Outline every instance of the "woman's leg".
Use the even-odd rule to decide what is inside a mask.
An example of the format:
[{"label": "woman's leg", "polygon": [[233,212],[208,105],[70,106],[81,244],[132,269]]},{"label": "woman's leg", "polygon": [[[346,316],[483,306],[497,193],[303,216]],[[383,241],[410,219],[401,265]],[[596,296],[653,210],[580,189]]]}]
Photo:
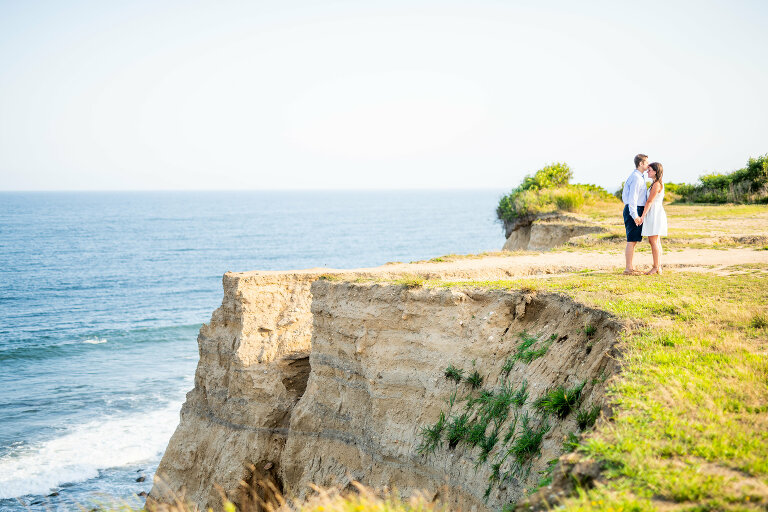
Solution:
[{"label": "woman's leg", "polygon": [[661,236],[656,236],[657,251],[657,255],[658,261],[654,260],[654,266],[658,269],[658,273],[661,274],[662,273],[660,260],[662,255],[662,251]]},{"label": "woman's leg", "polygon": [[653,261],[653,266],[646,274],[658,273],[660,257],[660,252],[659,235],[652,235],[647,238],[649,238],[649,243],[651,248]]}]

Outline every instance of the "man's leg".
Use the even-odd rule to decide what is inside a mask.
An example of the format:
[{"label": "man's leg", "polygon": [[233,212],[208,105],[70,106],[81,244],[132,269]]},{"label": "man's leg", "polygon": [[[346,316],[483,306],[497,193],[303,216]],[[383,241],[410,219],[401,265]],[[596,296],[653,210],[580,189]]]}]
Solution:
[{"label": "man's leg", "polygon": [[627,242],[625,250],[625,259],[626,265],[625,270],[625,274],[629,274],[634,272],[633,262],[633,258],[635,249],[637,242]]}]

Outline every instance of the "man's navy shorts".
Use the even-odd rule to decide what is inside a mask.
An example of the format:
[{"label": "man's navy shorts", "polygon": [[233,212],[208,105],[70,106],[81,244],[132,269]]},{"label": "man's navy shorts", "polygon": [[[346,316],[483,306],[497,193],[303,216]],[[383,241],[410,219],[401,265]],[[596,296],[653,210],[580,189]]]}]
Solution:
[{"label": "man's navy shorts", "polygon": [[[638,242],[642,241],[642,224],[638,226],[630,215],[629,212],[629,205],[624,205],[623,215],[626,233],[627,242]],[[638,217],[642,215],[644,210],[644,206],[637,206]]]}]

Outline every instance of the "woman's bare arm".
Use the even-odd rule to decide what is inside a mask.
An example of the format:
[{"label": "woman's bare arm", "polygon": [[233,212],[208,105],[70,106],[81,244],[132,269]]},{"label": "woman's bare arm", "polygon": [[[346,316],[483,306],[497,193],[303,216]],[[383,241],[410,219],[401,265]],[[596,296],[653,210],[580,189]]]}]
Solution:
[{"label": "woman's bare arm", "polygon": [[642,217],[644,219],[646,215],[649,210],[652,203],[658,194],[661,188],[661,184],[658,182],[654,182],[651,187],[650,191],[644,210]]}]

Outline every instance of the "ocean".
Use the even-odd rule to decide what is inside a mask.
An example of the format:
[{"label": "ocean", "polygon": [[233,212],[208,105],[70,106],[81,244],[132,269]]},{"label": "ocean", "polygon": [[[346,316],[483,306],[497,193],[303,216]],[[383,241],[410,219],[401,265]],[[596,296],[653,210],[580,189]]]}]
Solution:
[{"label": "ocean", "polygon": [[503,190],[466,190],[462,191],[321,191],[0,193],[0,489],[0,510],[81,510],[114,503],[143,504],[137,493],[150,490],[153,473],[179,420],[179,412],[186,392],[191,389],[198,357],[196,335],[222,300],[221,276],[225,271],[282,270],[318,267],[347,268],[375,266],[394,261],[414,261],[451,253],[473,253],[500,249],[504,242],[502,226],[495,221],[495,207]]}]

